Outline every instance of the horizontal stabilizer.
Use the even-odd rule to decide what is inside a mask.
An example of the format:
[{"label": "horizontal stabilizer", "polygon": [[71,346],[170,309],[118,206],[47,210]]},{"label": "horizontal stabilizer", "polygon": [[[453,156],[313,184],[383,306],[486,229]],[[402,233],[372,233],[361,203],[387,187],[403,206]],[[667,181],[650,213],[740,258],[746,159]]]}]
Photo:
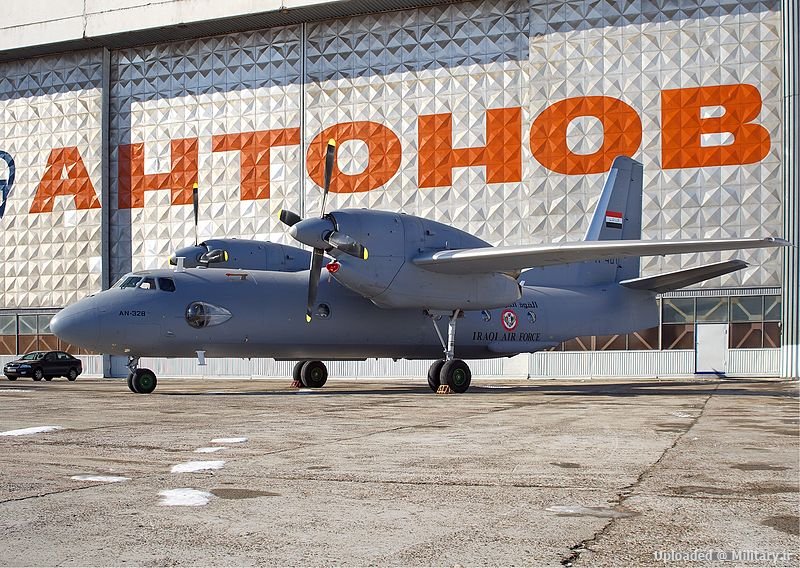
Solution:
[{"label": "horizontal stabilizer", "polygon": [[621,285],[631,289],[648,290],[658,293],[662,293],[682,288],[700,282],[746,268],[748,264],[741,260],[731,260],[689,269],[681,270],[650,277],[645,277],[626,280],[620,282]]},{"label": "horizontal stabilizer", "polygon": [[521,269],[570,263],[620,258],[749,249],[788,246],[789,242],[779,238],[760,238],[645,241],[639,240],[591,241],[521,246],[510,246],[447,250],[424,254],[413,259],[414,264],[431,271],[449,274],[470,274],[494,272],[518,273]]}]

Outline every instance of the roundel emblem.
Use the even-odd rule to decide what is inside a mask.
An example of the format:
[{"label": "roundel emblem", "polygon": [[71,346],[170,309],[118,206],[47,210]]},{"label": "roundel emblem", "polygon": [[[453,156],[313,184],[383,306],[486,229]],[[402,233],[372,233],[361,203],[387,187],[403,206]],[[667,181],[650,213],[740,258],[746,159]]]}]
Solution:
[{"label": "roundel emblem", "polygon": [[502,325],[505,330],[510,332],[515,330],[517,326],[518,321],[516,313],[512,309],[507,309],[502,312],[501,321]]}]

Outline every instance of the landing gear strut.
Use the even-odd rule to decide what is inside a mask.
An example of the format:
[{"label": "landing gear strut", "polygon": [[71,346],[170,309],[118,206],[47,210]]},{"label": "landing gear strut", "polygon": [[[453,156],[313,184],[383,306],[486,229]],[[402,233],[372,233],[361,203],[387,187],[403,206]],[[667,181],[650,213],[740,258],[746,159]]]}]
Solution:
[{"label": "landing gear strut", "polygon": [[326,366],[320,361],[298,361],[293,368],[293,378],[292,387],[297,388],[303,387],[310,388],[319,388],[323,387],[327,380],[328,376],[328,372]]},{"label": "landing gear strut", "polygon": [[127,380],[128,389],[137,394],[148,394],[154,391],[157,385],[157,377],[151,370],[143,368],[138,368],[139,361],[139,357],[130,356],[128,360],[127,366],[130,371]]},{"label": "landing gear strut", "polygon": [[447,342],[446,343],[436,323],[436,319],[432,315],[432,322],[444,350],[445,358],[435,361],[428,370],[428,383],[431,389],[438,394],[465,393],[471,384],[471,371],[469,367],[463,360],[457,359],[454,356],[456,325],[458,317],[463,313],[458,308],[449,317]]}]

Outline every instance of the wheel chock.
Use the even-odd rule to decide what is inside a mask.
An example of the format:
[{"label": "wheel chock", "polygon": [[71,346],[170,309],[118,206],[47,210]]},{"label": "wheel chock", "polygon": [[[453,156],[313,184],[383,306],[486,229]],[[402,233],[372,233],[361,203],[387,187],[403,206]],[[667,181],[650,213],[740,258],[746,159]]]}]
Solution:
[{"label": "wheel chock", "polygon": [[437,395],[451,394],[455,393],[449,385],[445,384],[439,386],[437,391],[436,392]]},{"label": "wheel chock", "polygon": [[302,388],[303,386],[301,382],[302,381],[293,381],[290,388]]}]

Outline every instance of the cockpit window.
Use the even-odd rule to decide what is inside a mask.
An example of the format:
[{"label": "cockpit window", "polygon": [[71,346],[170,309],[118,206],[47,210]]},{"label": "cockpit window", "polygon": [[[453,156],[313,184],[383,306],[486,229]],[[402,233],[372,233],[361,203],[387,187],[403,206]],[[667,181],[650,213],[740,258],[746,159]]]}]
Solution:
[{"label": "cockpit window", "polygon": [[146,277],[139,283],[138,288],[146,290],[156,290],[156,283],[154,278],[150,277]]},{"label": "cockpit window", "polygon": [[159,277],[158,280],[158,284],[159,288],[163,291],[170,292],[174,292],[176,288],[173,278]]},{"label": "cockpit window", "polygon": [[125,278],[121,282],[119,286],[121,289],[128,288],[132,288],[136,287],[138,283],[143,279],[139,276],[130,276]]}]

